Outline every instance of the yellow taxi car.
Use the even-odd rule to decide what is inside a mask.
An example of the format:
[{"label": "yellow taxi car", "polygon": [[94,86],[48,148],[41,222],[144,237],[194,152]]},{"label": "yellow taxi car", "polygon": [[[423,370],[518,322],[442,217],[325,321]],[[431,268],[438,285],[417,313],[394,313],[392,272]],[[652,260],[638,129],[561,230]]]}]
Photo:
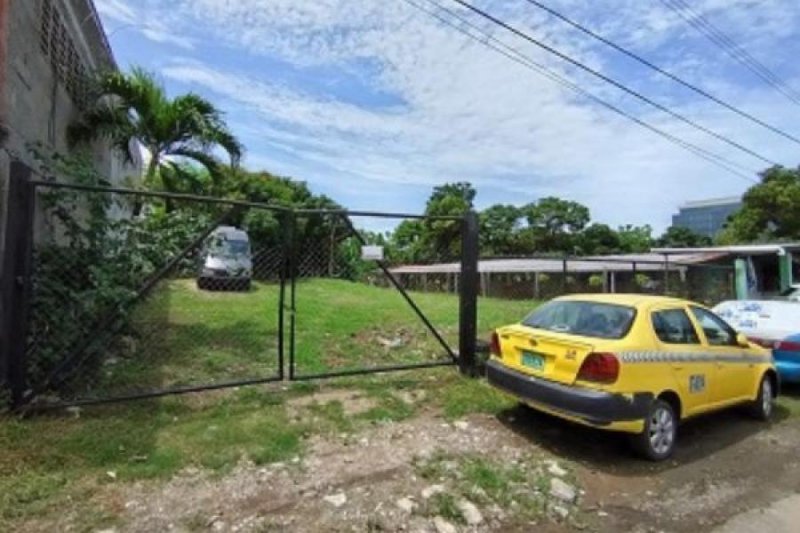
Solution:
[{"label": "yellow taxi car", "polygon": [[530,407],[579,423],[602,429],[631,433],[634,447],[644,456],[652,460],[664,460],[673,453],[679,421],[693,416],[736,405],[746,405],[752,415],[765,421],[770,418],[779,389],[779,381],[770,352],[752,343],[705,307],[685,300],[645,295],[597,294],[560,297],[540,306],[520,323],[499,328],[494,332],[490,346],[492,354],[487,364],[487,377],[490,384],[515,396]]}]

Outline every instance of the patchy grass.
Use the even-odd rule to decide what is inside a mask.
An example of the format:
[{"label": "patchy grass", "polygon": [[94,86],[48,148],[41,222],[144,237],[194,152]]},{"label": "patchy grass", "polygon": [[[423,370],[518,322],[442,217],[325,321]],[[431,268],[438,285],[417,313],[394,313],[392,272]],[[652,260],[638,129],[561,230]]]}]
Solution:
[{"label": "patchy grass", "polygon": [[457,505],[456,497],[448,493],[440,493],[432,496],[423,509],[423,514],[431,517],[440,516],[446,520],[462,524],[465,524],[466,522],[461,511]]},{"label": "patchy grass", "polygon": [[796,386],[791,387],[787,387],[777,401],[779,408],[785,410],[790,417],[800,417],[800,387]]},{"label": "patchy grass", "polygon": [[[189,466],[224,473],[244,459],[260,464],[287,460],[304,453],[306,439],[316,435],[353,435],[373,424],[404,420],[425,409],[446,413],[451,419],[472,412],[499,412],[513,401],[480,399],[487,394],[492,398],[492,390],[480,382],[463,378],[451,367],[424,371],[336,380],[322,383],[258,386],[83,409],[79,419],[62,411],[23,420],[7,417],[0,422],[0,530],[16,530],[15,525],[34,517],[43,518],[67,506],[93,521],[88,529],[113,526],[114,512],[103,512],[103,502],[96,502],[108,484],[147,479],[166,479]],[[369,408],[348,416],[342,401],[314,402],[296,409],[289,407],[293,399],[333,390],[347,390],[370,400]]]},{"label": "patchy grass", "polygon": [[[495,413],[511,405],[509,400],[478,381],[462,379],[452,367],[407,373],[346,378],[325,383],[326,389],[349,388],[369,398],[372,404],[365,411],[347,415],[341,402],[311,404],[294,417],[286,402],[321,390],[321,384],[308,382],[235,389],[83,409],[79,419],[61,411],[24,420],[0,417],[0,530],[15,530],[14,524],[69,508],[87,517],[88,528],[113,526],[113,513],[104,513],[102,503],[95,502],[107,484],[146,479],[166,479],[189,465],[224,472],[243,460],[264,463],[286,460],[303,453],[305,440],[312,435],[352,433],[372,424],[407,419],[422,409],[441,409],[449,419],[473,412]],[[156,387],[205,383],[274,375],[277,370],[278,286],[257,283],[248,293],[198,291],[190,279],[167,282],[134,314],[137,335],[121,341],[89,390],[99,395]],[[394,363],[428,361],[445,355],[397,291],[337,280],[308,280],[297,284],[297,371],[308,372]],[[453,346],[457,343],[458,297],[447,294],[413,294],[415,301]],[[481,301],[480,330],[487,334],[491,327],[520,319],[532,306],[531,302]]]},{"label": "patchy grass", "polygon": [[503,458],[491,459],[485,456],[471,455],[458,456],[439,452],[428,459],[415,462],[415,470],[419,476],[429,481],[440,483],[446,486],[446,491],[431,498],[422,510],[423,514],[430,516],[441,515],[456,521],[464,522],[457,503],[461,498],[466,499],[485,508],[495,505],[508,512],[516,520],[522,523],[539,518],[547,510],[548,500],[547,489],[549,478],[545,472],[543,462],[533,457],[522,459]]},{"label": "patchy grass", "polygon": [[[302,451],[302,433],[308,429],[301,424],[289,424],[284,409],[271,398],[267,402],[256,396],[232,394],[210,407],[194,409],[181,399],[169,399],[85,410],[81,417],[40,416],[28,420],[6,419],[0,423],[0,505],[0,522],[36,515],[46,511],[53,503],[71,495],[80,505],[104,484],[138,479],[167,478],[182,468],[191,465],[224,471],[244,458],[260,463],[288,459]],[[76,486],[85,493],[86,498],[75,499]]]},{"label": "patchy grass", "polygon": [[442,407],[445,417],[452,420],[470,413],[478,413],[495,414],[515,406],[517,402],[514,398],[495,389],[482,380],[459,380],[454,382],[449,386],[434,392],[438,402]]}]

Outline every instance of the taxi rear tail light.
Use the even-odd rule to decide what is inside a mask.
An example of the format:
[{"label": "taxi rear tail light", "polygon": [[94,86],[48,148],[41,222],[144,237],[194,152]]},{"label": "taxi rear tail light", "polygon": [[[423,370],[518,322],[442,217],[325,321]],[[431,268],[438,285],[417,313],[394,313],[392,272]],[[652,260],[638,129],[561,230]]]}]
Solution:
[{"label": "taxi rear tail light", "polygon": [[499,336],[497,332],[493,332],[491,336],[490,343],[490,353],[497,357],[501,357],[501,349],[500,345]]},{"label": "taxi rear tail light", "polygon": [[618,379],[619,373],[619,361],[615,355],[611,353],[590,353],[584,360],[579,371],[577,380],[599,383],[613,383]]}]

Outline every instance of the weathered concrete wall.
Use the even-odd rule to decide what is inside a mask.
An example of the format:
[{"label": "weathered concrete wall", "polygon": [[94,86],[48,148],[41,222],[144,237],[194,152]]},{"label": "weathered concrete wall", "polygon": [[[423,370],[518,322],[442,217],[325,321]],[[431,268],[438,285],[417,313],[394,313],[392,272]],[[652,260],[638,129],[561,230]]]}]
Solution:
[{"label": "weathered concrete wall", "polygon": [[[0,64],[6,82],[1,94],[0,115],[7,134],[3,146],[26,163],[34,163],[25,147],[30,143],[41,143],[47,150],[65,154],[69,152],[66,135],[69,124],[79,116],[84,92],[80,90],[81,75],[117,68],[91,0],[0,0],[6,3],[5,65]],[[127,176],[140,174],[141,165],[132,167],[123,164],[120,156],[114,152],[103,142],[99,142],[90,148],[94,163],[98,171],[115,183],[121,183]],[[4,235],[9,157],[0,151],[0,257],[2,257],[2,240]]]}]

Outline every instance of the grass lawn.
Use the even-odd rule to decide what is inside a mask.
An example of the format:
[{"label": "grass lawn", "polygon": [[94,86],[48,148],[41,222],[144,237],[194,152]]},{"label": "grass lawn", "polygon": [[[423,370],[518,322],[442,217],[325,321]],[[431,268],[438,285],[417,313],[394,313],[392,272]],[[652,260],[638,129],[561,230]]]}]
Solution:
[{"label": "grass lawn", "polygon": [[[88,387],[89,392],[102,395],[128,392],[132,390],[274,376],[278,368],[278,320],[279,286],[256,283],[251,291],[242,293],[199,291],[192,280],[174,280],[162,285],[148,301],[137,309],[134,318],[134,334],[110,361]],[[417,317],[398,291],[340,280],[314,279],[298,281],[296,290],[295,337],[296,371],[302,374],[404,363],[428,362],[448,359],[447,353]],[[458,323],[458,297],[452,294],[413,293],[412,298],[452,348],[457,349]],[[519,320],[533,308],[534,302],[483,299],[479,306],[479,331],[485,337],[493,327]],[[285,312],[286,357],[289,353],[291,312]]]}]

